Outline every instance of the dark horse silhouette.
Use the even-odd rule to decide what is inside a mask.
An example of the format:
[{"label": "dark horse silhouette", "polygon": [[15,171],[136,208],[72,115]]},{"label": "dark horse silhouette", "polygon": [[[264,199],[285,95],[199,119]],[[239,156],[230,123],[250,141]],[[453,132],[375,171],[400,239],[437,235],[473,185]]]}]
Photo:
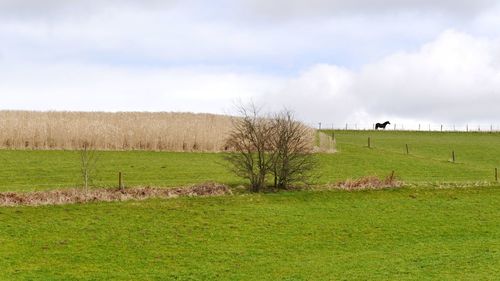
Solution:
[{"label": "dark horse silhouette", "polygon": [[387,121],[383,123],[376,123],[375,128],[377,130],[379,128],[385,129],[387,125],[391,124],[389,123],[391,122]]}]

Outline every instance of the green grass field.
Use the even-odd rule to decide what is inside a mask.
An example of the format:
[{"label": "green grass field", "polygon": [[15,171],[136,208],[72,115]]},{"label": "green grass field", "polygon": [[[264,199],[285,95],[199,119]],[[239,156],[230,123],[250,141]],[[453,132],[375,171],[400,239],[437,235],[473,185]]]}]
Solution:
[{"label": "green grass field", "polygon": [[354,192],[328,191],[306,191],[204,198],[182,198],[171,200],[150,200],[142,202],[104,203],[45,207],[0,208],[0,280],[344,280],[498,280],[500,276],[500,214],[498,208],[500,189],[496,187],[458,189],[412,189]]},{"label": "green grass field", "polygon": [[[82,204],[60,206],[0,208],[0,280],[496,280],[500,279],[500,185],[493,183],[494,168],[500,165],[500,134],[348,131],[337,131],[336,136],[339,153],[317,156],[320,162],[316,184],[321,184],[368,175],[385,176],[392,171],[411,186],[398,189],[353,192],[339,191],[298,191],[257,194],[238,194],[233,196]],[[127,185],[177,186],[208,181],[216,181],[234,186],[246,183],[227,172],[220,153],[101,152],[96,186],[116,186],[118,170],[124,172]],[[3,167],[0,171],[0,191],[25,191],[79,186],[79,153],[68,151],[0,151]],[[433,183],[461,183],[470,187],[436,188]],[[456,154],[456,163],[449,162],[452,149]],[[371,137],[372,148],[367,148],[367,137]],[[405,144],[409,145],[411,155],[406,155]],[[471,187],[477,182],[482,182],[482,187]]]},{"label": "green grass field", "polygon": [[[494,167],[500,167],[500,133],[443,133],[409,132],[337,131],[335,135],[340,153],[317,155],[320,164],[314,182],[318,184],[324,184],[369,175],[385,176],[394,171],[399,178],[408,183],[465,182],[490,182],[494,180]],[[226,167],[221,154],[213,153],[181,153],[130,151],[126,152],[100,152],[95,186],[117,186],[117,175],[120,170],[124,173],[125,183],[130,186],[149,185],[166,187],[193,184],[208,181],[214,181],[235,186],[245,182],[231,174]],[[0,159],[3,167],[0,171],[0,191],[24,191],[81,186],[79,171],[79,153],[71,151],[10,151],[2,150],[0,154]],[[456,155],[456,163],[450,162],[453,149]],[[367,137],[371,137],[372,149],[367,147]],[[405,145],[409,145],[410,154],[406,156]]]},{"label": "green grass field", "polygon": [[[495,180],[494,173],[495,166],[500,169],[500,133],[470,133],[406,132],[372,131],[336,131],[335,135],[340,153],[326,158],[327,166],[335,167],[337,171],[333,179],[341,179],[347,177],[357,177],[369,174],[386,174],[393,169],[402,180],[409,182],[490,182]],[[452,151],[455,151],[456,163],[451,163]],[[368,137],[370,137],[372,149],[368,148]],[[406,144],[408,144],[409,154],[406,154]],[[331,130],[326,132],[331,134]]]}]

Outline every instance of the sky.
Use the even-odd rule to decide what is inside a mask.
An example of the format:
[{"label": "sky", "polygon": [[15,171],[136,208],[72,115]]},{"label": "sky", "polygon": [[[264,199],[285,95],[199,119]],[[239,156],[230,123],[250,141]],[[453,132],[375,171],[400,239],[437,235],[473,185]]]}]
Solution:
[{"label": "sky", "polygon": [[104,111],[183,111],[231,114],[235,104],[252,102],[270,111],[286,108],[293,110],[299,119],[310,124],[369,124],[387,120],[407,124],[500,124],[500,3],[495,0],[272,0],[182,0],[0,0],[0,109]]}]

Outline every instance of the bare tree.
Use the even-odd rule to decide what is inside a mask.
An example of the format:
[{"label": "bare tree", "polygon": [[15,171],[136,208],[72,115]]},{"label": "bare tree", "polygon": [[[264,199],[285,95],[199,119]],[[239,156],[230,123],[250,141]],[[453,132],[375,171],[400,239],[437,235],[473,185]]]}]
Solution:
[{"label": "bare tree", "polygon": [[84,189],[88,191],[89,185],[93,182],[96,171],[96,167],[98,160],[98,155],[96,150],[94,146],[91,142],[85,141],[82,146],[79,152],[80,156],[80,166],[83,185]]},{"label": "bare tree", "polygon": [[253,105],[248,107],[240,106],[238,109],[241,117],[233,119],[233,128],[226,142],[226,146],[235,151],[227,154],[225,158],[232,166],[233,171],[239,176],[249,180],[251,185],[250,189],[254,192],[258,192],[265,187],[266,178],[271,168],[272,163],[271,146],[270,138],[273,130],[272,123],[267,119],[259,116],[259,110]]},{"label": "bare tree", "polygon": [[251,185],[250,190],[256,193],[266,187],[266,178],[270,175],[274,175],[274,187],[279,188],[287,188],[291,183],[299,181],[304,182],[314,167],[314,158],[312,154],[313,139],[311,129],[294,119],[291,111],[285,110],[270,117],[261,117],[255,106],[246,107],[242,106],[238,107],[241,118],[235,118],[233,122],[233,129],[227,140],[226,146],[235,152],[227,154],[226,159],[231,165],[234,172],[239,176],[249,180]]},{"label": "bare tree", "polygon": [[286,109],[274,115],[272,120],[273,134],[271,139],[273,150],[272,156],[273,156],[272,169],[274,180],[274,188],[287,188],[291,183],[298,182],[306,182],[311,175],[311,172],[316,164],[315,158],[312,153],[313,151],[314,134],[312,129],[295,120],[293,113],[289,110]]}]

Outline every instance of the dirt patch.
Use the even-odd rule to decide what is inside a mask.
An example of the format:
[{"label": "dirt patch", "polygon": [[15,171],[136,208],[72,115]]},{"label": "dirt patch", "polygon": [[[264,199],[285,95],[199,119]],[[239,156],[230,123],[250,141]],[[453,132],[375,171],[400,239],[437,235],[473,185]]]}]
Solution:
[{"label": "dirt patch", "polygon": [[374,176],[367,176],[357,179],[351,179],[337,183],[334,187],[339,189],[348,190],[356,190],[375,189],[379,189],[401,187],[404,183],[398,180],[397,180],[393,172],[388,176],[382,179],[378,177]]},{"label": "dirt patch", "polygon": [[121,190],[117,189],[91,189],[87,191],[80,189],[66,189],[25,193],[17,192],[6,192],[0,193],[0,206],[29,206],[52,205],[74,204],[77,203],[123,201],[132,200],[142,200],[150,198],[173,198],[183,196],[218,196],[231,194],[230,188],[225,185],[214,183],[204,183],[206,184],[195,185],[187,187],[171,188],[143,187],[129,188]]}]

